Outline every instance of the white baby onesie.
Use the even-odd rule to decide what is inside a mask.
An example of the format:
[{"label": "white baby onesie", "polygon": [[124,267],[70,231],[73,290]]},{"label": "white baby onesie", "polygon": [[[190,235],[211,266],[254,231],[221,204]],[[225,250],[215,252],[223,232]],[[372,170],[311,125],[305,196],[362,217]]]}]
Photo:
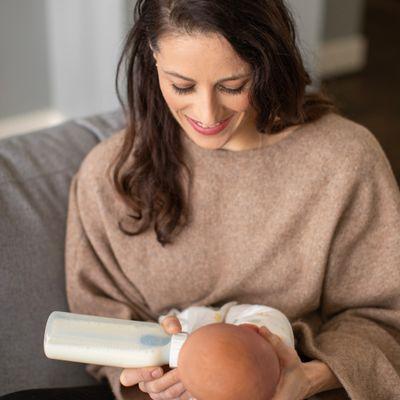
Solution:
[{"label": "white baby onesie", "polygon": [[293,331],[289,320],[282,312],[274,308],[263,305],[239,304],[235,301],[224,304],[221,308],[201,306],[192,306],[180,311],[174,308],[167,313],[159,316],[158,321],[160,323],[168,316],[172,315],[177,317],[181,324],[183,332],[191,333],[202,326],[213,323],[222,322],[238,325],[246,323],[253,324],[260,327],[265,326],[273,333],[279,336],[288,346],[295,347],[295,341]]}]

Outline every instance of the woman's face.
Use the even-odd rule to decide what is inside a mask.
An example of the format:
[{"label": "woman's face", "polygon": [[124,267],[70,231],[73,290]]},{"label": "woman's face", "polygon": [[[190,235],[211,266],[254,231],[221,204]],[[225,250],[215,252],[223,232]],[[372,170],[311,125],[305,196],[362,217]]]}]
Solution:
[{"label": "woman's face", "polygon": [[[153,53],[156,60],[160,86],[161,91],[170,110],[181,127],[191,140],[201,147],[209,149],[217,149],[222,148],[234,151],[238,151],[257,147],[259,142],[259,135],[255,127],[255,113],[249,102],[249,90],[252,78],[250,65],[240,59],[226,39],[216,34],[207,35],[203,34],[189,35],[183,34],[179,36],[166,36],[160,39],[158,44],[160,51]],[[228,124],[223,130],[213,135],[206,135],[198,132],[192,125],[196,121],[206,128],[211,128],[229,118]]]}]

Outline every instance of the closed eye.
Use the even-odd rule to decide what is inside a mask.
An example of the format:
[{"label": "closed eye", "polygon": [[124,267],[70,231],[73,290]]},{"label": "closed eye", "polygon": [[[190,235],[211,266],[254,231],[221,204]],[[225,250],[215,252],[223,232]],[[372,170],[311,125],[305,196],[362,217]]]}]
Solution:
[{"label": "closed eye", "polygon": [[[245,88],[246,83],[240,87],[236,89],[230,89],[220,85],[219,90],[222,92],[233,95],[237,95],[243,92]],[[192,93],[194,90],[194,86],[193,86],[186,88],[182,88],[175,86],[177,85],[172,84],[172,88],[173,88],[175,92],[182,95]]]}]

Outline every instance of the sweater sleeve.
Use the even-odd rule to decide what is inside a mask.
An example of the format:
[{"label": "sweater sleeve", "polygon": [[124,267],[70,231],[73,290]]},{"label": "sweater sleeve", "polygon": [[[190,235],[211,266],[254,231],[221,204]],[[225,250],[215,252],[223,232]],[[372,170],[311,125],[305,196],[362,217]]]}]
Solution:
[{"label": "sweater sleeve", "polygon": [[[101,213],[97,205],[95,184],[91,177],[87,166],[85,166],[86,171],[80,171],[74,176],[70,187],[66,237],[65,263],[66,273],[66,292],[70,312],[125,319],[146,320],[146,315],[140,312],[139,301],[133,303],[132,296],[127,296],[127,289],[124,285],[125,278],[116,264],[112,252],[112,247],[107,241],[101,225]],[[121,385],[119,379],[122,368],[94,365],[90,364],[86,366],[86,371],[98,381],[107,380],[117,400],[137,399],[142,398],[143,393],[139,391],[137,385],[128,388]]]},{"label": "sweater sleeve", "polygon": [[383,399],[392,400],[400,398],[400,195],[398,186],[387,158],[377,141],[371,139],[369,148],[363,158],[368,161],[360,168],[354,167],[356,177],[347,193],[333,237],[320,304],[322,323],[319,330],[315,335],[306,332],[301,348],[307,356],[325,362],[338,378],[351,400],[370,400]]}]

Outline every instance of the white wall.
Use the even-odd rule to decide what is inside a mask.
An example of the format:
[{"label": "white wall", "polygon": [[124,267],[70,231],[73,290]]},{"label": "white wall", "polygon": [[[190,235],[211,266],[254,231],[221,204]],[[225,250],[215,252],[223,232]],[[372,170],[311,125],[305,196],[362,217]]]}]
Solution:
[{"label": "white wall", "polygon": [[360,71],[365,67],[367,60],[368,42],[362,31],[365,5],[365,0],[287,0],[294,13],[298,28],[299,36],[304,60],[314,82],[314,86],[318,87],[322,79],[330,78]]},{"label": "white wall", "polygon": [[114,85],[117,60],[122,46],[123,37],[127,29],[127,0],[37,0],[33,2],[25,0],[0,0],[0,137],[32,130],[60,122],[65,119],[113,110],[118,106]]},{"label": "white wall", "polygon": [[335,77],[360,71],[367,65],[368,41],[363,31],[364,16],[366,5],[366,0],[325,0],[326,6],[325,5],[324,28],[322,33],[323,39],[323,45],[320,50],[320,54],[318,67],[319,75],[325,78]]},{"label": "white wall", "polygon": [[68,118],[111,110],[118,105],[114,88],[114,79],[117,61],[122,45],[122,40],[124,32],[125,0],[47,0],[48,14],[48,28],[51,80],[51,93],[52,107],[59,111]]},{"label": "white wall", "polygon": [[49,91],[46,37],[45,10],[47,0],[28,1],[24,0],[0,0],[0,120],[11,116],[18,112],[28,112],[37,108],[47,107],[49,103]]},{"label": "white wall", "polygon": [[317,73],[318,53],[321,47],[323,39],[322,35],[324,22],[325,0],[286,0],[295,18],[295,20],[298,30],[298,40],[306,67],[310,74],[313,80],[313,87],[318,87],[320,84],[320,78]]}]

